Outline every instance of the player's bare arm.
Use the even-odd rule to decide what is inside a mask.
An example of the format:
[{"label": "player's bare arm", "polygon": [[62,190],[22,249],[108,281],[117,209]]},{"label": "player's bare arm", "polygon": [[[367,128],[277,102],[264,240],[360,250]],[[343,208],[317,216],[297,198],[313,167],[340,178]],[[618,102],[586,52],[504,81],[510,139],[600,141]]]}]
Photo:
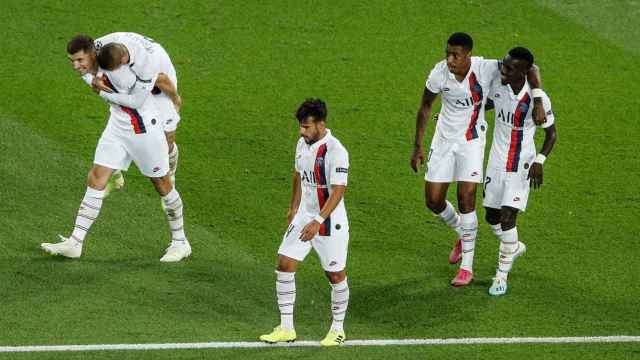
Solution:
[{"label": "player's bare arm", "polygon": [[[332,192],[324,206],[321,210],[319,215],[324,219],[330,216],[330,215],[341,201],[344,195],[346,189],[346,185],[332,185]],[[314,219],[307,224],[305,226],[302,230],[300,237],[301,241],[308,241],[312,239],[319,231],[321,224]]]},{"label": "player's bare arm", "polygon": [[99,94],[101,90],[102,91],[109,93],[113,93],[112,88],[108,87],[102,76],[94,76],[94,77],[91,83],[92,90],[97,94]]},{"label": "player's bare arm", "polygon": [[182,100],[178,93],[177,89],[175,85],[171,80],[168,75],[163,73],[159,73],[155,83],[155,86],[159,89],[170,98],[174,105],[176,112],[180,112],[182,104]]},{"label": "player's bare arm", "polygon": [[289,209],[287,213],[287,224],[290,224],[295,216],[299,207],[301,199],[301,179],[300,174],[296,171],[293,176],[292,194],[291,201]]},{"label": "player's bare arm", "polygon": [[[542,82],[540,72],[540,68],[535,64],[533,64],[527,73],[527,79],[532,89],[542,89]],[[544,122],[545,116],[545,111],[542,100],[542,97],[536,97],[534,94],[534,98],[533,119],[535,124],[540,125]]]},{"label": "player's bare arm", "polygon": [[[557,133],[556,129],[555,124],[543,129],[545,132],[545,137],[542,149],[539,154],[543,154],[545,158],[548,157],[554,146],[557,140]],[[530,186],[536,189],[540,188],[543,183],[543,164],[538,161],[534,162],[529,171],[528,177],[530,180]]]},{"label": "player's bare arm", "polygon": [[416,119],[416,127],[414,143],[414,149],[411,158],[410,164],[412,169],[417,172],[419,167],[423,165],[425,160],[424,147],[423,145],[424,135],[428,119],[431,113],[433,104],[438,94],[433,93],[426,88],[425,89],[422,98],[421,105],[418,111]]}]

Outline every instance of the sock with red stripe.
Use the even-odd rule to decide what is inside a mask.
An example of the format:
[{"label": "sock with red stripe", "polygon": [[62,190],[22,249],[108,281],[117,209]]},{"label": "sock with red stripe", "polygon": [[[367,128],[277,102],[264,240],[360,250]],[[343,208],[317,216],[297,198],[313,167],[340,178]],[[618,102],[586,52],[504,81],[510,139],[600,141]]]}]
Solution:
[{"label": "sock with red stripe", "polygon": [[83,242],[88,231],[97,218],[99,214],[105,194],[105,190],[97,190],[87,186],[87,189],[78,211],[73,232],[70,237],[79,243]]},{"label": "sock with red stripe", "polygon": [[472,272],[472,270],[477,232],[478,222],[476,212],[473,211],[469,213],[460,215],[460,226],[462,230],[462,258],[460,268]]}]

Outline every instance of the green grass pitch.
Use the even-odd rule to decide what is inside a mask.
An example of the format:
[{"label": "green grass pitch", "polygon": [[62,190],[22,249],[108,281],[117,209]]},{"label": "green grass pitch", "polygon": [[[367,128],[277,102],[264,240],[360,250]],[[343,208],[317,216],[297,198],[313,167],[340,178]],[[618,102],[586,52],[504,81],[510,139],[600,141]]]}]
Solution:
[{"label": "green grass pitch", "polygon": [[[352,294],[345,328],[349,339],[545,336],[640,335],[638,260],[640,197],[638,141],[640,134],[638,63],[640,55],[637,1],[462,1],[276,1],[110,2],[90,8],[92,2],[4,0],[0,2],[0,21],[4,30],[0,40],[0,180],[0,346],[19,345],[253,341],[279,321],[273,293],[275,254],[284,230],[297,131],[293,112],[304,97],[321,97],[329,103],[329,126],[350,152],[351,172],[346,202],[352,227],[348,269]],[[448,283],[455,271],[446,261],[454,236],[423,208],[423,174],[413,174],[409,167],[416,112],[428,70],[443,57],[445,40],[453,31],[467,31],[475,38],[474,54],[498,59],[516,44],[531,47],[542,70],[544,86],[554,105],[560,139],[546,164],[543,190],[532,192],[528,211],[519,218],[519,232],[529,251],[514,267],[507,296],[492,299],[486,292],[494,272],[498,243],[485,223],[481,223],[475,261],[476,281],[468,288],[454,289]],[[135,31],[157,39],[169,51],[177,68],[184,105],[178,136],[181,153],[177,182],[185,204],[186,229],[195,253],[184,263],[162,264],[158,261],[170,239],[158,196],[134,167],[126,174],[127,188],[109,197],[87,239],[83,257],[75,262],[44,255],[38,245],[70,231],[108,109],[73,72],[64,52],[67,40],[77,32],[99,35],[116,31]],[[526,345],[347,348],[332,350],[339,358],[473,358],[618,359],[640,357],[640,344]],[[325,348],[235,350],[0,354],[1,359],[67,359],[328,358]],[[330,323],[329,288],[315,255],[311,255],[297,274],[296,326],[300,340],[320,340]],[[426,139],[434,132],[430,122]]]}]

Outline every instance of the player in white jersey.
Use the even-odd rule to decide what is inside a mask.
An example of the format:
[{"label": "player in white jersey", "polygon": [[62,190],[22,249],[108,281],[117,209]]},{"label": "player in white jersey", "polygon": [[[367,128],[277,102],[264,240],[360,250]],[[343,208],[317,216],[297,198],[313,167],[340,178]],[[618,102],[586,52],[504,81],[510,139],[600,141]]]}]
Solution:
[{"label": "player in white jersey", "polygon": [[[114,170],[126,170],[132,161],[136,163],[142,174],[148,176],[161,197],[172,234],[172,241],[161,261],[166,262],[179,261],[190,255],[191,249],[184,232],[182,210],[182,201],[179,194],[174,188],[169,175],[169,162],[166,141],[154,97],[148,97],[137,109],[110,103],[110,118],[96,148],[94,164],[88,175],[88,186],[78,212],[74,229],[69,238],[59,236],[62,241],[58,243],[44,243],[40,246],[47,252],[72,258],[77,258],[81,256],[84,239],[91,226],[99,214],[105,194],[106,185]],[[129,68],[123,67],[113,71],[105,70],[100,79],[115,93],[129,93],[139,79]],[[76,70],[89,67],[85,50],[72,40],[68,47],[69,57]],[[84,40],[84,44],[90,48],[94,42]]]},{"label": "player in white jersey", "polygon": [[[495,78],[489,90],[490,102],[487,107],[495,106],[495,129],[485,177],[483,206],[486,210],[486,220],[492,227],[500,242],[497,272],[489,291],[491,295],[503,295],[507,290],[507,277],[516,258],[525,252],[526,248],[525,244],[519,240],[516,225],[517,214],[526,209],[530,187],[539,188],[543,180],[543,163],[551,151],[557,139],[555,120],[550,101],[547,95],[539,89],[532,89],[527,81],[526,75],[533,63],[534,58],[529,50],[521,47],[512,48],[503,61],[500,75]],[[534,122],[532,114],[532,99],[539,91],[547,114],[542,122]],[[544,129],[545,137],[542,149],[537,155],[534,140],[536,125]]]},{"label": "player in white jersey", "polygon": [[319,99],[308,99],[299,108],[296,114],[299,123],[301,136],[296,148],[292,198],[287,218],[289,225],[278,251],[278,264],[276,272],[276,294],[281,317],[281,322],[272,333],[260,336],[260,340],[268,343],[287,342],[295,341],[296,337],[293,321],[293,312],[296,295],[295,274],[299,262],[303,261],[312,248],[316,251],[332,289],[331,293],[333,322],[327,335],[320,343],[325,346],[341,345],[346,339],[343,326],[349,298],[349,289],[345,270],[349,237],[349,225],[343,199],[347,184],[349,160],[347,151],[325,126],[327,111],[325,103]]},{"label": "player in white jersey", "polygon": [[[126,32],[116,32],[104,36],[95,40],[94,45],[88,52],[88,59],[91,63],[90,70],[83,73],[83,79],[102,97],[107,101],[135,109],[142,105],[150,93],[154,95],[169,147],[170,174],[174,182],[179,154],[178,147],[175,143],[175,139],[177,126],[180,121],[179,111],[181,107],[182,100],[177,91],[177,77],[175,69],[168,54],[160,44],[145,36],[136,33]],[[113,49],[121,50],[115,64],[111,64],[109,51],[104,52],[103,57],[109,69],[115,69],[125,63],[138,78],[136,85],[129,93],[114,94],[108,86],[101,81],[102,77],[96,76],[98,61],[96,52],[100,53],[103,46],[107,46]],[[117,170],[114,176],[116,188],[121,188],[124,184],[124,179]],[[85,41],[90,38],[85,35],[79,35],[72,41]]]},{"label": "player in white jersey", "polygon": [[[438,94],[442,94],[442,107],[439,114],[428,157],[427,169],[425,177],[425,192],[426,206],[446,224],[457,232],[456,242],[448,260],[453,264],[461,262],[459,270],[451,283],[455,286],[463,286],[469,284],[473,278],[472,268],[478,223],[475,207],[476,187],[483,180],[483,166],[485,138],[487,127],[484,117],[484,108],[490,82],[499,73],[499,64],[497,60],[487,60],[480,57],[472,57],[473,40],[467,33],[454,33],[447,40],[446,59],[438,63],[431,72],[426,82],[421,105],[417,115],[414,149],[411,159],[411,166],[416,173],[419,166],[424,163],[424,154],[423,141],[425,128],[434,102]],[[457,182],[457,193],[460,216],[446,198],[449,183]],[[537,71],[532,70],[533,81],[539,84]],[[536,107],[541,106],[540,102],[536,100]]]}]

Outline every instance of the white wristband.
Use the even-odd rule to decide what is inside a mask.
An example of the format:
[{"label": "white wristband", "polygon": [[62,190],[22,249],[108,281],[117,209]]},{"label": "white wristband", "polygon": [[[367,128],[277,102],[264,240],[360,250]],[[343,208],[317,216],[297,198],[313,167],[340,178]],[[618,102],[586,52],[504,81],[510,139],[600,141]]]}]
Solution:
[{"label": "white wristband", "polygon": [[542,164],[540,165],[544,164],[545,160],[546,160],[546,156],[544,154],[540,153],[536,155],[536,157],[534,162],[537,163]]},{"label": "white wristband", "polygon": [[314,220],[320,224],[324,223],[325,219],[326,218],[324,218],[319,214],[314,217]]},{"label": "white wristband", "polygon": [[534,88],[531,90],[533,98],[539,98],[543,97],[544,91],[542,89],[538,88]]}]

